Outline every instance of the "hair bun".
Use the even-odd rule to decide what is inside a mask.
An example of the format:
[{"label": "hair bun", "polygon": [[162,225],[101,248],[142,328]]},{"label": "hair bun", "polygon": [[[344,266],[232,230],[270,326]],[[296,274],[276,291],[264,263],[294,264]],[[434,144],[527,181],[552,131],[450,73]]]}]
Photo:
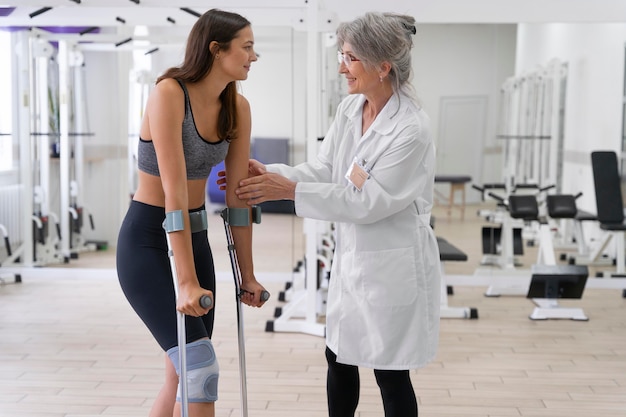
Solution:
[{"label": "hair bun", "polygon": [[402,24],[406,30],[410,32],[413,35],[417,34],[416,33],[416,26],[411,24],[405,23],[403,22]]}]

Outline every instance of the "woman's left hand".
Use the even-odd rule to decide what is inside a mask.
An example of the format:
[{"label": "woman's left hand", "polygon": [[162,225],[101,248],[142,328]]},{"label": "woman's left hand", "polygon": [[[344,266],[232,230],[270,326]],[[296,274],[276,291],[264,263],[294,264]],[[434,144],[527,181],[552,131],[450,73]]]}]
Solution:
[{"label": "woman's left hand", "polygon": [[285,200],[294,200],[295,194],[296,182],[290,180],[278,174],[268,172],[263,174],[248,178],[240,181],[239,186],[235,191],[238,197],[242,200],[246,200],[248,205],[252,206],[266,201]]}]

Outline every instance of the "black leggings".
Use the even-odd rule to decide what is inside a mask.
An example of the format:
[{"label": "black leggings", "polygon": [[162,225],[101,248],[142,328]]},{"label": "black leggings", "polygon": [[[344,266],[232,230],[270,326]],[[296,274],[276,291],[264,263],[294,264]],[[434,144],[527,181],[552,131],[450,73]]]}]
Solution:
[{"label": "black leggings", "polygon": [[[117,245],[117,255],[116,260],[119,282],[126,297],[135,311],[146,325],[164,352],[177,345],[176,300],[165,234],[162,224],[165,217],[165,208],[152,206],[133,200],[120,229]],[[213,259],[206,231],[192,233],[193,252],[197,276],[200,284],[203,288],[213,291],[215,300],[215,273]],[[186,316],[187,343],[203,338],[212,336],[214,317],[214,308],[206,315],[198,318]]]},{"label": "black leggings", "polygon": [[[336,362],[337,356],[327,347],[325,352],[328,364],[327,385],[327,392],[329,417],[354,417],[355,412],[359,401],[360,385],[359,371],[357,366],[341,364]],[[411,382],[408,370],[393,371],[389,370],[374,370],[375,377],[381,392],[385,417],[418,417],[417,400]]]}]

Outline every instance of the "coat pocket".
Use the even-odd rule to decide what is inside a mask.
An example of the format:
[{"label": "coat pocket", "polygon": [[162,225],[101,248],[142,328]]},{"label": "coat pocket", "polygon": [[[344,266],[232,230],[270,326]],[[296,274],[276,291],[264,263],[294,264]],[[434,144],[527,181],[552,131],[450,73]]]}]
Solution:
[{"label": "coat pocket", "polygon": [[410,305],[417,300],[417,273],[413,247],[404,248],[379,251],[365,251],[355,254],[360,268],[359,279],[362,284],[365,297],[369,304],[385,307]]}]

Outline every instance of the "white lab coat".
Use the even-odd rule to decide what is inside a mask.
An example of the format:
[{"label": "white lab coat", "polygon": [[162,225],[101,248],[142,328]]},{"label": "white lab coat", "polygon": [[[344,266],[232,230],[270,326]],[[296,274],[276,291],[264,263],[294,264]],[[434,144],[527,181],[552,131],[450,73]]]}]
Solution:
[{"label": "white lab coat", "polygon": [[[362,134],[362,112],[365,96],[351,95],[344,99],[322,144],[316,161],[304,163],[294,167],[279,164],[267,165],[268,171],[279,173],[298,182],[295,193],[295,209],[298,216],[336,222],[336,243],[329,284],[326,317],[326,344],[337,356],[337,362],[377,369],[399,370],[421,368],[435,357],[439,334],[440,272],[438,247],[430,222],[433,199],[435,152],[429,129],[429,118],[419,106],[407,96],[394,94],[366,132]],[[344,178],[355,157],[364,164],[370,175],[360,192]]]}]

